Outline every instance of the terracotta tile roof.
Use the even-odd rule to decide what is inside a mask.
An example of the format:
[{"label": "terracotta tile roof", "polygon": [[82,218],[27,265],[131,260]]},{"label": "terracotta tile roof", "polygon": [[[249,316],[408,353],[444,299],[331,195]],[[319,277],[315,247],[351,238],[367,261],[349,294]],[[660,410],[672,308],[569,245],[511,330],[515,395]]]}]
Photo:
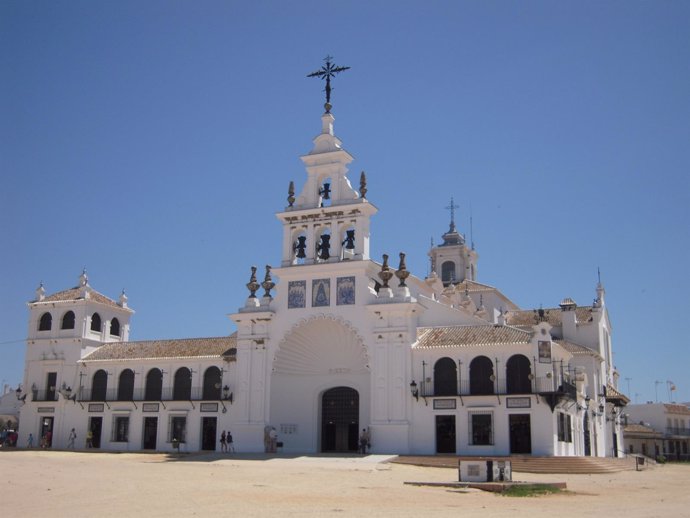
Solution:
[{"label": "terracotta tile roof", "polygon": [[625,434],[643,434],[656,435],[661,436],[662,434],[656,431],[652,428],[641,424],[630,424],[625,426],[623,430]]},{"label": "terracotta tile roof", "polygon": [[531,333],[510,326],[490,325],[481,325],[477,326],[456,326],[421,328],[417,330],[417,348],[458,347],[464,347],[526,343],[530,343]]},{"label": "terracotta tile roof", "polygon": [[619,401],[627,405],[630,401],[630,399],[611,385],[612,384],[606,384],[606,400],[614,402]]},{"label": "terracotta tile roof", "polygon": [[[507,316],[507,324],[515,326],[530,326],[537,323],[537,310],[508,311]],[[562,312],[561,308],[545,308],[544,310],[547,322],[553,326],[562,326]],[[576,319],[579,324],[590,322],[593,320],[591,307],[576,307]]]},{"label": "terracotta tile roof", "polygon": [[690,415],[690,408],[684,405],[678,404],[664,404],[665,410],[666,408],[667,413]]},{"label": "terracotta tile roof", "polygon": [[237,343],[236,334],[224,337],[178,339],[119,342],[106,343],[85,357],[81,361],[85,362],[94,361],[122,361],[154,359],[189,358],[189,357],[204,358],[213,358],[222,357],[227,358],[231,361],[235,360]]},{"label": "terracotta tile roof", "polygon": [[561,340],[555,339],[554,342],[560,345],[567,351],[574,355],[588,355],[593,356],[600,359],[602,358],[598,352],[583,346],[570,342],[566,340]]},{"label": "terracotta tile roof", "polygon": [[[84,300],[81,287],[76,287],[58,292],[45,297],[41,302],[75,301],[80,300]],[[118,303],[102,294],[90,288],[90,300],[103,304],[112,306],[121,307]],[[36,303],[40,301],[34,299],[31,303]]]},{"label": "terracotta tile roof", "polygon": [[498,290],[494,287],[474,281],[467,279],[463,280],[463,281],[453,285],[457,292],[465,292],[466,289],[470,293],[476,293],[483,292],[496,291]]}]

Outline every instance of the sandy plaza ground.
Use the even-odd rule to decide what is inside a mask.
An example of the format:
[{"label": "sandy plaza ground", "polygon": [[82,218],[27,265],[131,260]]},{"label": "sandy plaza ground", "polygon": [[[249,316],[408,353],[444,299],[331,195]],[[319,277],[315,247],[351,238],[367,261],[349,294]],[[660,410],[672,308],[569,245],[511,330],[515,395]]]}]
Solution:
[{"label": "sandy plaza ground", "polygon": [[542,475],[514,473],[514,481],[566,481],[569,490],[563,494],[524,498],[512,498],[474,490],[406,485],[405,482],[448,482],[457,480],[457,470],[387,463],[387,456],[343,457],[306,456],[302,457],[219,454],[188,455],[95,453],[33,450],[0,451],[0,465],[5,481],[0,487],[0,508],[4,516],[18,517],[145,516],[375,516],[415,517],[426,516],[539,517],[596,516],[619,517],[690,517],[690,465],[664,465],[638,472],[633,471],[602,475]]}]

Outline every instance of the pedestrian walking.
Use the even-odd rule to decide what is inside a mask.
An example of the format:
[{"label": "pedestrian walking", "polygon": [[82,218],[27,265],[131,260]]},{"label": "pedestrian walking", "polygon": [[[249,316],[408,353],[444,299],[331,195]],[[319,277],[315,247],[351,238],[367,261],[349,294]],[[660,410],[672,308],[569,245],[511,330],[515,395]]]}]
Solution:
[{"label": "pedestrian walking", "polygon": [[28,439],[27,442],[27,448],[33,448],[33,446],[34,438],[32,433],[29,433]]},{"label": "pedestrian walking", "polygon": [[70,433],[68,437],[68,443],[67,447],[70,449],[74,449],[75,447],[75,441],[77,436],[75,430],[75,428],[72,428]]},{"label": "pedestrian walking", "polygon": [[234,453],[235,451],[234,447],[233,438],[231,433],[228,429],[226,437],[227,439],[227,446],[230,452]]}]

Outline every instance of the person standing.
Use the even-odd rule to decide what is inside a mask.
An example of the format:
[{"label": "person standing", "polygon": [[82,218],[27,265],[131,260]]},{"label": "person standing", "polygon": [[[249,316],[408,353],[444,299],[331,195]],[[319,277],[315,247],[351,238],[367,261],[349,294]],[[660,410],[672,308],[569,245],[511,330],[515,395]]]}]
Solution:
[{"label": "person standing", "polygon": [[226,438],[227,436],[227,445],[230,452],[234,453],[235,451],[234,447],[233,438],[231,433],[228,429],[227,433]]},{"label": "person standing", "polygon": [[86,435],[86,448],[93,448],[93,433],[91,429],[88,429]]},{"label": "person standing", "polygon": [[70,449],[74,449],[75,447],[75,441],[77,436],[75,430],[75,428],[72,428],[70,433],[68,437],[68,443],[67,447]]},{"label": "person standing", "polygon": [[359,440],[359,453],[364,454],[366,454],[367,445],[368,441],[366,429],[363,429],[360,435]]},{"label": "person standing", "polygon": [[275,427],[272,427],[270,431],[269,430],[270,448],[270,452],[272,453],[276,453],[277,449],[277,433]]},{"label": "person standing", "polygon": [[33,446],[34,438],[32,433],[29,433],[27,444],[27,448],[33,448]]},{"label": "person standing", "polygon": [[221,452],[227,452],[226,433],[225,431],[222,431],[220,437],[220,442]]}]

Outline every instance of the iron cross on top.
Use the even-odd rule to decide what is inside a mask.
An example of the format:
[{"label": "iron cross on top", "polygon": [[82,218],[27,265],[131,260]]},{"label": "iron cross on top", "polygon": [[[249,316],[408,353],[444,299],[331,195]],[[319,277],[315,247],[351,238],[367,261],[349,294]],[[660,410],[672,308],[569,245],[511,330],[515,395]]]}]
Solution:
[{"label": "iron cross on top", "polygon": [[332,106],[330,103],[330,96],[331,92],[330,79],[340,72],[350,69],[350,67],[346,67],[336,66],[331,62],[332,58],[330,55],[325,58],[325,65],[321,67],[321,69],[310,74],[306,77],[318,77],[326,80],[326,85],[325,89],[326,95],[326,105],[325,103],[326,113],[329,113]]}]

